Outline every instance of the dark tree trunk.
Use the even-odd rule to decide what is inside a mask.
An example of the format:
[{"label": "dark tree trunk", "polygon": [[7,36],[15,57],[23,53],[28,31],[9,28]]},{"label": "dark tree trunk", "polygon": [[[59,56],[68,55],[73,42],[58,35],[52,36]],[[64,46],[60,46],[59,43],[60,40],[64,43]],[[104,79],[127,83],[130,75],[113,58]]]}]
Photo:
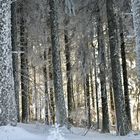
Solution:
[{"label": "dark tree trunk", "polygon": [[19,55],[18,53],[19,49],[17,45],[17,17],[16,19],[17,15],[17,3],[15,0],[13,3],[12,1],[11,8],[11,21],[12,27],[11,25],[12,29],[11,27],[12,36],[11,34],[12,40],[12,46],[13,56],[12,54],[13,62],[13,69],[14,81],[15,97],[16,101],[17,115],[17,119],[18,123],[20,120],[20,116],[19,101],[19,90],[20,86],[19,81],[19,59],[18,55]]},{"label": "dark tree trunk", "polygon": [[44,59],[45,63],[43,68],[44,78],[44,82],[45,86],[44,84],[45,88],[45,122],[48,126],[49,124],[49,97],[48,94],[49,96],[48,89],[48,73],[47,75],[48,72],[46,66],[47,68],[47,59],[48,61],[47,56],[47,51],[46,50],[48,49],[45,49],[44,54]]},{"label": "dark tree trunk", "polygon": [[[98,5],[97,25],[97,29],[98,41],[99,58],[100,62],[99,61],[100,75],[101,93],[102,107],[102,132],[107,133],[109,132],[109,120],[108,105],[107,97],[106,82],[106,53],[104,40],[103,27],[101,19],[100,10]],[[98,4],[99,6],[99,3]]]},{"label": "dark tree trunk", "polygon": [[72,107],[73,107],[72,100],[72,94],[73,96],[72,89],[72,82],[71,67],[70,52],[69,36],[68,29],[67,31],[67,26],[69,22],[69,17],[66,16],[65,19],[65,27],[64,34],[65,48],[66,64],[66,68],[67,84],[67,91],[68,107],[68,122],[71,123],[73,122],[71,117]]},{"label": "dark tree trunk", "polygon": [[52,49],[52,56],[53,64],[54,80],[54,86],[56,109],[56,115],[57,123],[61,125],[62,126],[67,123],[66,111],[64,97],[63,89],[62,76],[61,67],[60,50],[59,38],[58,31],[58,21],[57,4],[58,4],[56,0],[49,0],[50,10],[50,17],[51,29],[51,33]]},{"label": "dark tree trunk", "polygon": [[112,125],[115,125],[115,114],[114,116],[115,112],[115,107],[114,100],[113,91],[112,78],[111,69],[110,54],[110,49],[108,44],[107,47],[108,45],[107,50],[107,62],[108,60],[107,65],[108,63],[107,67],[108,71],[107,70],[108,74],[108,83],[109,87],[110,99],[110,105],[111,117],[111,121]]},{"label": "dark tree trunk", "polygon": [[123,18],[119,17],[120,34],[121,48],[121,52],[122,64],[123,78],[124,95],[125,97],[125,105],[126,113],[128,120],[130,130],[132,129],[131,120],[130,106],[129,95],[128,84],[127,69],[126,59],[125,46],[124,36],[123,29],[123,24],[122,19]]},{"label": "dark tree trunk", "polygon": [[27,33],[25,20],[24,17],[25,19],[24,11],[25,13],[24,9],[24,5],[23,2],[24,4],[23,0],[20,5],[20,44],[22,53],[21,54],[21,87],[22,103],[22,122],[27,122],[29,118],[29,94],[28,96],[29,92],[29,79],[28,62],[28,55],[27,38]]},{"label": "dark tree trunk", "polygon": [[110,81],[109,85],[110,95],[110,102],[111,116],[112,121],[111,119],[112,122],[112,125],[115,125],[115,120],[114,111],[115,113],[114,101],[112,87],[112,83]]},{"label": "dark tree trunk", "polygon": [[55,124],[55,106],[54,99],[55,101],[54,93],[54,89],[53,78],[53,74],[52,59],[52,50],[53,49],[49,48],[48,57],[49,55],[49,91],[50,95],[49,93],[50,100],[49,107],[50,108],[51,122],[53,124]]},{"label": "dark tree trunk", "polygon": [[117,124],[117,130],[118,134],[123,135],[124,135],[128,134],[129,130],[128,129],[127,119],[126,116],[125,105],[123,93],[122,87],[121,74],[121,68],[119,58],[119,48],[118,43],[117,28],[115,16],[113,8],[113,2],[112,0],[108,0],[107,2],[106,0],[107,12],[108,28],[109,34],[110,52],[111,63],[112,73],[113,88],[114,92],[115,106],[116,110]]},{"label": "dark tree trunk", "polygon": [[86,77],[86,86],[85,84],[86,88],[85,86],[86,90],[86,99],[87,113],[87,127],[90,128],[91,126],[91,118],[90,105],[90,94],[89,81],[89,74],[87,74]]}]

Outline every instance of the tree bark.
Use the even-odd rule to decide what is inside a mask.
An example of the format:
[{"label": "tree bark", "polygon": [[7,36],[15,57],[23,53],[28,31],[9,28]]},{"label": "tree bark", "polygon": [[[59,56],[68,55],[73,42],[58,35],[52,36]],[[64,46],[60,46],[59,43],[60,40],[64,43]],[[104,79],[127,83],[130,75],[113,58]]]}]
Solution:
[{"label": "tree bark", "polygon": [[33,66],[33,70],[34,80],[34,92],[35,96],[34,94],[35,98],[35,120],[38,121],[38,96],[37,89],[36,85],[37,87],[36,74],[36,68],[37,67]]},{"label": "tree bark", "polygon": [[86,82],[85,87],[86,85],[85,89],[86,87],[86,99],[87,113],[87,124],[88,130],[91,126],[91,114],[90,101],[90,95],[89,82],[89,74],[86,74]]},{"label": "tree bark", "polygon": [[50,95],[49,93],[50,100],[50,104],[49,102],[50,107],[48,108],[50,108],[51,122],[53,124],[55,124],[55,105],[54,101],[55,99],[54,94],[54,90],[53,77],[53,73],[52,58],[52,50],[53,49],[49,48],[48,57],[49,55],[49,91]]},{"label": "tree bark", "polygon": [[14,83],[15,95],[16,102],[17,114],[17,120],[19,123],[20,119],[20,115],[19,100],[19,91],[20,87],[19,78],[19,56],[18,58],[19,54],[18,53],[19,49],[17,45],[17,17],[16,19],[17,15],[17,2],[15,1],[13,1],[11,5],[11,24],[12,24],[11,28],[12,36],[11,34],[12,42],[12,49],[13,53],[12,57],[13,61],[13,69],[14,81],[15,85]]},{"label": "tree bark", "polygon": [[125,46],[124,35],[123,30],[123,26],[122,17],[119,17],[119,21],[120,31],[119,29],[120,33],[121,48],[122,67],[123,77],[123,86],[124,90],[125,102],[125,108],[128,121],[129,125],[129,129],[131,130],[132,128],[131,121],[131,117],[130,104],[129,95],[128,84],[127,69],[126,59]]},{"label": "tree bark", "polygon": [[25,19],[24,11],[25,13],[24,8],[24,1],[22,1],[20,5],[20,39],[21,53],[22,51],[21,56],[21,87],[22,103],[22,122],[27,122],[29,119],[29,94],[28,96],[29,92],[29,78],[28,61],[28,55],[27,38],[27,34],[26,23],[24,17]]},{"label": "tree bark", "polygon": [[108,105],[107,95],[106,84],[106,53],[104,40],[103,27],[101,19],[101,16],[99,4],[98,2],[98,8],[97,23],[97,29],[98,41],[99,59],[100,63],[99,61],[100,76],[101,92],[102,108],[102,132],[107,133],[109,132],[109,120]]},{"label": "tree bark", "polygon": [[110,97],[110,101],[111,115],[111,120],[112,118],[111,122],[112,120],[112,125],[116,124],[115,123],[115,119],[114,112],[115,112],[114,101],[112,87],[112,82],[109,83]]},{"label": "tree bark", "polygon": [[119,58],[120,58],[119,55],[118,37],[117,34],[117,26],[114,12],[113,7],[113,2],[112,0],[108,0],[107,2],[106,0],[107,11],[108,29],[109,35],[110,53],[111,62],[112,74],[113,88],[114,92],[115,106],[116,110],[117,124],[117,133],[121,135],[125,135],[128,134],[129,131],[127,121],[126,113],[125,109],[125,105],[123,93],[122,87],[121,74],[121,68]]},{"label": "tree bark", "polygon": [[61,66],[60,51],[59,37],[58,32],[58,20],[57,5],[57,1],[55,0],[49,0],[50,10],[50,17],[51,29],[51,33],[52,49],[52,56],[53,64],[54,80],[54,88],[55,94],[56,110],[56,115],[57,123],[61,125],[62,126],[66,124],[67,122],[66,111],[64,97],[63,89],[62,78]]},{"label": "tree bark", "polygon": [[12,59],[12,55],[11,36],[11,0],[1,0],[0,5],[0,14],[1,12],[0,19],[0,126],[9,124],[16,125],[17,121],[17,114],[15,98],[14,83],[13,72]]},{"label": "tree bark", "polygon": [[45,122],[48,126],[49,124],[49,98],[48,85],[48,72],[46,67],[47,65],[47,59],[48,61],[47,56],[47,51],[46,50],[48,49],[45,49],[44,54],[44,59],[45,63],[43,68],[44,78],[45,93]]},{"label": "tree bark", "polygon": [[71,123],[73,122],[71,117],[72,107],[73,107],[72,100],[72,94],[73,96],[72,89],[72,80],[71,71],[71,67],[70,52],[70,48],[69,39],[69,35],[68,31],[67,26],[69,22],[69,18],[67,15],[65,18],[65,22],[64,20],[65,24],[64,37],[65,41],[64,39],[65,43],[65,50],[66,64],[66,68],[67,84],[67,92],[68,108],[68,122]]},{"label": "tree bark", "polygon": [[98,91],[98,87],[97,74],[97,67],[96,54],[95,45],[94,47],[92,43],[93,50],[94,60],[94,69],[95,83],[95,87],[96,101],[96,107],[97,119],[96,117],[97,123],[97,128],[98,130],[100,126],[99,125],[100,121],[99,118],[100,120],[99,111],[99,100]]},{"label": "tree bark", "polygon": [[90,81],[91,87],[91,91],[92,105],[93,110],[95,106],[94,90],[93,79],[93,67],[92,69],[93,66],[91,64],[90,73]]}]

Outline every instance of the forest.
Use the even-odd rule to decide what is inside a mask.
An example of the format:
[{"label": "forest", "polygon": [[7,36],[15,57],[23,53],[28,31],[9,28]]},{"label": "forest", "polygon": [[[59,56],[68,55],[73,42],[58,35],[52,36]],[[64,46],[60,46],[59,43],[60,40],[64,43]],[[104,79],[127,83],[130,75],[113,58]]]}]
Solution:
[{"label": "forest", "polygon": [[0,0],[0,140],[85,140],[140,140],[140,0]]}]

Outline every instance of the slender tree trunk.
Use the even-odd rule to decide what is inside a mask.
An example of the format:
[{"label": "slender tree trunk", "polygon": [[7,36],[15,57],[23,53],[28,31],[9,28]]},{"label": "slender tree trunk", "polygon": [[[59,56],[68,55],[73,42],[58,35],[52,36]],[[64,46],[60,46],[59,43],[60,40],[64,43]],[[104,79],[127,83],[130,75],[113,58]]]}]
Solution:
[{"label": "slender tree trunk", "polygon": [[[98,91],[98,87],[97,74],[97,67],[96,54],[95,46],[93,46],[94,62],[94,70],[95,82],[95,86],[96,100],[96,106],[97,120],[97,129],[99,129],[99,122],[100,124],[99,115],[99,102]],[[93,44],[92,43],[92,45],[93,45]]]},{"label": "slender tree trunk", "polygon": [[14,81],[15,85],[14,83],[15,95],[16,101],[17,115],[17,119],[18,123],[20,120],[20,116],[19,101],[19,88],[20,88],[19,84],[20,86],[19,81],[19,59],[18,54],[19,48],[17,46],[17,17],[16,19],[17,15],[17,3],[15,0],[13,3],[12,1],[11,8],[11,16],[12,14],[11,18],[12,26],[11,25],[12,29],[11,27],[12,36],[11,34],[12,40],[12,46],[13,56],[12,54],[13,62],[13,69]]},{"label": "slender tree trunk", "polygon": [[[32,106],[33,104],[33,96],[32,92],[33,90],[31,85],[30,84],[29,93],[30,93],[29,96],[29,106]],[[32,121],[34,119],[33,116],[33,109],[29,107],[29,121]],[[30,83],[31,83],[31,82],[30,81]]]},{"label": "slender tree trunk", "polygon": [[46,67],[47,63],[47,51],[46,50],[48,49],[45,49],[44,54],[44,59],[45,63],[43,68],[44,78],[44,82],[45,86],[44,84],[45,88],[45,122],[48,126],[49,124],[49,99],[48,86],[48,73],[47,75],[48,72]]},{"label": "slender tree trunk", "polygon": [[80,107],[81,103],[81,99],[80,90],[80,84],[77,82],[79,82],[77,76],[76,78],[76,90],[77,96],[76,94],[77,98],[76,96],[77,100],[77,108]]},{"label": "slender tree trunk", "polygon": [[74,82],[73,81],[73,77],[71,75],[71,82],[72,94],[72,109],[75,109],[76,107],[76,105],[74,93],[74,88],[73,84]]},{"label": "slender tree trunk", "polygon": [[91,91],[92,105],[93,110],[95,106],[94,101],[95,100],[94,97],[94,91],[93,78],[93,68],[92,67],[94,66],[91,66],[90,71],[90,81],[91,87]]},{"label": "slender tree trunk", "polygon": [[115,112],[114,101],[112,87],[112,82],[109,83],[110,97],[110,101],[111,113],[112,125],[116,124],[115,123],[115,119],[114,112]]},{"label": "slender tree trunk", "polygon": [[72,107],[73,107],[72,100],[72,94],[73,96],[72,89],[72,81],[71,70],[71,66],[70,53],[70,49],[69,38],[69,34],[67,28],[67,26],[69,22],[69,17],[66,16],[65,19],[65,28],[64,32],[65,50],[66,64],[66,68],[67,82],[67,92],[68,106],[68,122],[71,123],[73,122],[71,117]]},{"label": "slender tree trunk", "polygon": [[29,94],[28,96],[29,90],[29,78],[28,61],[28,55],[27,38],[27,31],[25,26],[26,26],[24,14],[24,3],[22,0],[20,7],[21,5],[20,10],[20,41],[21,51],[24,53],[21,53],[21,87],[22,103],[22,122],[27,122],[29,118]]},{"label": "slender tree trunk", "polygon": [[39,96],[39,121],[41,121],[42,117],[42,116],[41,109],[42,111],[41,107],[42,103],[41,100],[41,96]]},{"label": "slender tree trunk", "polygon": [[115,114],[114,116],[115,112],[114,98],[113,93],[114,95],[113,91],[112,78],[111,69],[110,54],[110,49],[108,44],[107,47],[108,45],[107,50],[107,62],[108,60],[107,65],[108,63],[107,67],[108,71],[107,70],[108,75],[107,73],[108,77],[108,82],[110,97],[110,110],[111,116],[110,114],[111,117],[111,121],[112,125],[115,125]]},{"label": "slender tree trunk", "polygon": [[12,55],[11,36],[11,0],[1,0],[0,3],[0,43],[0,126],[9,124],[16,125],[17,119],[17,114],[15,98],[14,83],[13,72],[12,59]]},{"label": "slender tree trunk", "polygon": [[[90,110],[90,97],[89,82],[89,75],[86,70],[86,65],[87,67],[86,60],[86,56],[87,58],[86,53],[86,51],[84,47],[83,46],[81,47],[82,51],[82,55],[83,59],[82,60],[83,74],[83,81],[84,95],[85,110],[85,115],[87,120],[86,124],[88,128],[89,129],[91,125],[91,121]],[[87,48],[88,50],[88,46],[87,44]]]},{"label": "slender tree trunk", "polygon": [[140,101],[139,97],[140,99],[140,94],[138,92],[137,101],[137,105],[136,112],[137,110],[136,114],[137,124],[137,130],[139,130],[139,102],[140,104],[139,99]]},{"label": "slender tree trunk", "polygon": [[[98,40],[98,45],[99,49],[98,47],[99,52],[98,52],[99,54],[100,62],[99,66],[100,70],[100,76],[101,92],[102,108],[102,132],[107,133],[109,132],[109,120],[108,105],[107,95],[106,84],[106,53],[104,39],[103,30],[103,26],[102,24],[99,6],[98,6],[97,24],[97,28]],[[97,4],[99,5],[99,3]]]},{"label": "slender tree trunk", "polygon": [[37,122],[38,118],[38,96],[37,89],[36,85],[37,87],[36,76],[36,67],[34,65],[33,69],[34,79],[34,92],[35,96],[34,94],[35,98],[35,119]]},{"label": "slender tree trunk", "polygon": [[90,128],[91,126],[91,115],[90,108],[91,110],[90,105],[90,94],[89,81],[89,74],[87,74],[86,77],[86,86],[85,84],[86,88],[86,99],[87,113],[87,127]]},{"label": "slender tree trunk", "polygon": [[125,46],[124,35],[123,30],[123,26],[122,17],[119,17],[120,34],[121,48],[121,52],[122,64],[123,78],[124,95],[125,97],[125,104],[126,114],[128,119],[129,127],[130,131],[132,129],[131,120],[131,115],[130,106],[129,95],[128,84],[127,69],[126,59]]},{"label": "slender tree trunk", "polygon": [[54,93],[54,89],[53,78],[53,74],[52,59],[52,50],[53,49],[49,48],[48,57],[49,55],[49,91],[50,95],[49,93],[50,100],[50,104],[49,102],[50,107],[48,108],[50,108],[51,122],[53,124],[55,124],[55,106],[54,99],[55,101]]},{"label": "slender tree trunk", "polygon": [[112,73],[113,88],[114,92],[115,106],[116,110],[117,124],[117,130],[118,134],[123,135],[129,134],[128,133],[129,131],[127,121],[126,113],[125,109],[125,105],[123,93],[122,87],[121,74],[121,68],[119,58],[119,48],[118,44],[117,27],[115,17],[115,15],[113,9],[113,2],[112,0],[108,0],[107,2],[106,0],[107,12],[108,28],[109,34],[110,52],[111,63]]}]

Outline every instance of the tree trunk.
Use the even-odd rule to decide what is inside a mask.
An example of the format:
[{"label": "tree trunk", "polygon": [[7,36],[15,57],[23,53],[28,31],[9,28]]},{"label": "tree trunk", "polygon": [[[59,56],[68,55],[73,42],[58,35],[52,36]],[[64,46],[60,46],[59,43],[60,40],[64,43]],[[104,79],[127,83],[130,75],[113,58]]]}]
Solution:
[{"label": "tree trunk", "polygon": [[75,84],[76,82],[76,92],[77,96],[76,94],[77,101],[76,99],[77,107],[77,108],[81,106],[81,98],[80,89],[80,85],[78,79],[78,78],[77,76],[75,82],[76,80]]},{"label": "tree trunk", "polygon": [[24,53],[21,53],[21,87],[22,103],[22,122],[27,122],[29,118],[29,94],[28,96],[29,90],[29,79],[28,62],[28,55],[27,38],[27,31],[25,26],[26,26],[25,20],[24,17],[25,19],[24,10],[24,1],[22,1],[20,7],[20,41],[21,51]]},{"label": "tree trunk", "polygon": [[66,68],[67,84],[67,92],[68,108],[68,122],[71,123],[73,122],[71,117],[72,107],[73,107],[72,100],[72,94],[73,96],[72,89],[72,81],[71,70],[71,66],[70,53],[70,49],[69,38],[69,34],[67,28],[68,23],[69,21],[69,17],[66,16],[65,19],[65,28],[64,32],[65,50],[66,64]]},{"label": "tree trunk", "polygon": [[[108,80],[108,84],[110,96],[110,111],[111,115],[110,113],[111,120],[111,124],[114,125],[115,125],[115,114],[114,116],[115,112],[115,108],[114,101],[113,91],[112,78],[111,69],[110,54],[110,49],[111,48],[107,47],[107,70]],[[108,44],[107,46],[109,46]]]},{"label": "tree trunk", "polygon": [[97,74],[97,67],[96,54],[95,45],[94,47],[92,43],[93,50],[94,60],[94,69],[95,83],[95,87],[96,101],[96,106],[97,120],[97,129],[99,129],[99,124],[100,122],[99,117],[100,119],[99,114],[99,102],[98,91],[98,87]]},{"label": "tree trunk", "polygon": [[15,98],[14,83],[13,73],[12,60],[12,55],[11,36],[11,0],[1,0],[0,5],[0,14],[1,12],[0,19],[0,126],[10,124],[16,125],[17,119],[17,114]]},{"label": "tree trunk", "polygon": [[137,97],[136,101],[137,99],[136,112],[136,116],[137,126],[137,130],[139,130],[139,107],[140,101],[139,103],[140,98],[139,100],[140,96],[140,94],[138,93]]},{"label": "tree trunk", "polygon": [[113,2],[112,0],[108,0],[107,2],[106,0],[107,11],[108,29],[109,34],[110,52],[111,63],[112,73],[113,88],[114,92],[115,106],[116,110],[117,124],[117,130],[118,134],[123,135],[129,134],[128,133],[129,131],[127,121],[126,113],[125,109],[125,105],[123,93],[122,87],[121,74],[121,68],[119,58],[119,48],[118,44],[117,27],[115,17],[115,15],[113,9]]},{"label": "tree trunk", "polygon": [[36,76],[36,68],[37,67],[33,66],[33,70],[34,80],[34,92],[35,96],[34,94],[35,98],[35,119],[37,122],[38,118],[38,96],[37,89],[36,85],[37,87]]},{"label": "tree trunk", "polygon": [[110,101],[111,115],[111,120],[112,118],[111,122],[112,120],[112,125],[115,125],[115,120],[114,111],[115,113],[114,101],[112,87],[112,82],[109,83],[110,97]]},{"label": "tree trunk", "polygon": [[94,100],[95,102],[94,95],[94,91],[93,78],[93,67],[92,69],[93,66],[91,64],[90,73],[90,80],[91,88],[91,92],[92,104],[92,108],[94,109],[95,105],[94,102],[95,104]]},{"label": "tree trunk", "polygon": [[[106,53],[104,39],[103,30],[103,26],[102,24],[99,6],[98,6],[97,24],[97,28],[98,40],[99,60],[100,76],[101,92],[102,108],[102,132],[107,133],[109,132],[109,120],[108,105],[107,95],[106,84]],[[99,3],[97,4],[99,5]]]},{"label": "tree trunk", "polygon": [[12,46],[13,56],[12,54],[13,62],[13,69],[14,81],[15,85],[14,83],[15,95],[16,101],[17,115],[17,119],[18,123],[20,120],[20,116],[19,101],[19,91],[20,87],[19,78],[19,56],[18,58],[19,54],[18,55],[19,48],[17,46],[17,17],[16,19],[17,15],[17,2],[15,1],[13,1],[11,5],[11,16],[12,14],[11,18],[12,26],[11,25],[12,29],[11,27],[12,36],[11,34],[12,40]]},{"label": "tree trunk", "polygon": [[48,76],[47,72],[48,72],[46,67],[47,63],[47,59],[48,61],[47,56],[47,51],[46,50],[48,49],[45,49],[44,54],[44,59],[45,63],[43,68],[44,78],[44,82],[45,86],[44,84],[45,88],[45,122],[48,126],[49,124],[49,109],[48,111],[49,107],[49,98],[48,94],[49,96],[48,89]]},{"label": "tree trunk", "polygon": [[85,84],[86,88],[85,86],[86,90],[86,99],[87,113],[87,124],[88,130],[91,126],[91,115],[90,110],[91,112],[90,107],[90,95],[89,82],[89,74],[87,74],[86,77],[86,86]]},{"label": "tree trunk", "polygon": [[57,1],[55,0],[49,0],[50,10],[50,17],[51,29],[51,33],[52,49],[52,56],[53,64],[54,80],[54,89],[55,93],[56,109],[56,115],[57,123],[61,125],[59,126],[62,126],[67,123],[66,112],[64,97],[63,89],[62,76],[61,67],[60,50],[59,38],[58,31],[58,20],[57,5]]},{"label": "tree trunk", "polygon": [[50,107],[48,108],[50,108],[51,122],[53,124],[55,124],[55,106],[54,99],[55,101],[54,93],[54,89],[53,78],[53,74],[52,59],[52,50],[53,49],[49,48],[48,57],[49,55],[49,91],[50,95],[49,93],[50,97],[49,95],[50,99],[50,104],[49,102]]},{"label": "tree trunk", "polygon": [[129,127],[130,131],[132,129],[131,120],[131,115],[130,106],[129,95],[128,84],[127,69],[126,59],[125,46],[124,35],[123,30],[123,26],[122,17],[119,17],[120,34],[121,48],[121,52],[122,64],[123,78],[124,95],[125,97],[125,104],[126,114],[128,119]]}]

